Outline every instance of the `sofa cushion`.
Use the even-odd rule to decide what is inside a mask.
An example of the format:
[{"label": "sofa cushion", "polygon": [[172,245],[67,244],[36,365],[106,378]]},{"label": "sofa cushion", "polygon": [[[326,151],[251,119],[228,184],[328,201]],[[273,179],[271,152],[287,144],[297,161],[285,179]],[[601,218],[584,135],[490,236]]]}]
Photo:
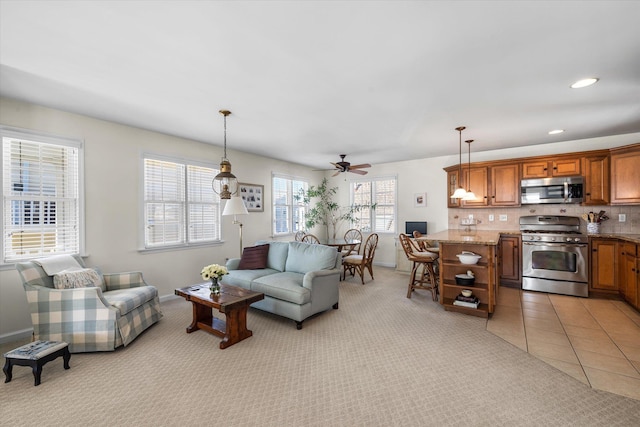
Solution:
[{"label": "sofa cushion", "polygon": [[138,287],[117,290],[105,292],[103,296],[111,305],[119,310],[121,316],[123,316],[147,302],[152,300],[158,295],[157,290],[154,286],[140,286]]},{"label": "sofa cushion", "polygon": [[238,268],[240,270],[244,270],[263,269],[267,267],[267,261],[270,244],[264,244],[251,247],[245,247],[242,254]]},{"label": "sofa cushion", "polygon": [[278,273],[278,270],[268,269],[244,270],[230,270],[228,275],[223,276],[222,283],[243,288],[249,290],[251,289],[251,282],[255,279],[260,277]]},{"label": "sofa cushion", "polygon": [[288,254],[289,248],[288,242],[266,241],[259,241],[255,243],[258,245],[268,243],[270,246],[268,255],[267,260],[267,268],[269,268],[280,271],[280,272],[285,271],[285,267]]},{"label": "sofa cushion", "polygon": [[289,251],[286,262],[286,271],[290,272],[304,273],[326,269],[332,269],[335,267],[337,252],[336,248],[317,244],[310,244],[299,242],[289,242]]},{"label": "sofa cushion", "polygon": [[311,298],[311,294],[310,290],[302,286],[303,274],[291,272],[280,272],[255,279],[251,284],[251,290],[255,292],[260,292],[270,297],[286,301],[300,305],[310,302]]}]

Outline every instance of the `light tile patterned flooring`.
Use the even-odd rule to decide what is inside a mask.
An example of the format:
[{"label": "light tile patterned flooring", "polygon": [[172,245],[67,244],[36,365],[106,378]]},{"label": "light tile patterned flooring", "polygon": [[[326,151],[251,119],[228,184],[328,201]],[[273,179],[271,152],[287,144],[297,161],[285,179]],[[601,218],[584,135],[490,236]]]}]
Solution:
[{"label": "light tile patterned flooring", "polygon": [[487,323],[487,330],[593,388],[610,392],[640,400],[640,314],[622,301],[574,297],[525,291],[501,287],[498,294],[497,308]]}]

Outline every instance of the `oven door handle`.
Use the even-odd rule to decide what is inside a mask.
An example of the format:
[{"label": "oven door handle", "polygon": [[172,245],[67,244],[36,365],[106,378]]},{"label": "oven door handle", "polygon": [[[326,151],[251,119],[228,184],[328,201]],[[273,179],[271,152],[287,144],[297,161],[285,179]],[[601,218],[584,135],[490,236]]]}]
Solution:
[{"label": "oven door handle", "polygon": [[588,245],[589,244],[583,243],[572,244],[558,243],[557,243],[535,242],[523,242],[523,245],[532,246],[556,247],[587,247]]}]

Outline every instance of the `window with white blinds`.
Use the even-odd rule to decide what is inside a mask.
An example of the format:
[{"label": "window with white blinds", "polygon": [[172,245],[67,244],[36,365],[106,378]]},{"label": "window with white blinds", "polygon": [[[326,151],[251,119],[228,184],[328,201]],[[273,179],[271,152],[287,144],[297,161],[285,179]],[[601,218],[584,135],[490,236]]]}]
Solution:
[{"label": "window with white blinds", "polygon": [[182,246],[219,241],[221,237],[220,216],[220,198],[213,192],[211,184],[219,170],[203,166],[153,158],[144,158],[144,246],[149,249],[176,246]]},{"label": "window with white blinds", "polygon": [[351,203],[354,205],[376,205],[376,209],[364,208],[354,214],[359,222],[351,225],[365,232],[378,233],[396,233],[397,199],[397,181],[395,177],[390,178],[379,178],[367,180],[359,180],[350,182]]},{"label": "window with white blinds", "polygon": [[280,235],[291,234],[304,229],[305,219],[306,207],[301,200],[296,200],[295,196],[308,189],[308,182],[298,179],[274,174],[272,178],[272,190],[273,210],[272,214],[273,220],[273,227],[272,232],[274,236]]},{"label": "window with white blinds", "polygon": [[22,137],[19,132],[2,131],[2,193],[3,197],[2,244],[3,264],[55,254],[80,254],[82,240],[80,176],[81,143],[27,134]]}]

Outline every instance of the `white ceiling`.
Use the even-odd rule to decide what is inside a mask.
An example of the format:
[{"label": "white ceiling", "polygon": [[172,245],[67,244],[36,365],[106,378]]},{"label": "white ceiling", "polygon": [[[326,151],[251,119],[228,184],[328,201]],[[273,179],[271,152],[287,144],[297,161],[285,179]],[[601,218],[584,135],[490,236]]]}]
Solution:
[{"label": "white ceiling", "polygon": [[[462,139],[474,139],[473,152],[629,133],[640,132],[640,1],[104,1],[0,1],[0,94],[8,97],[222,146],[224,120],[217,110],[228,109],[233,113],[227,120],[229,148],[323,168],[344,152],[351,163],[376,163],[458,154],[458,125],[468,126]],[[590,75],[601,79],[596,85],[578,90],[568,88],[571,82]],[[567,132],[552,137],[546,132],[559,127]]]}]

